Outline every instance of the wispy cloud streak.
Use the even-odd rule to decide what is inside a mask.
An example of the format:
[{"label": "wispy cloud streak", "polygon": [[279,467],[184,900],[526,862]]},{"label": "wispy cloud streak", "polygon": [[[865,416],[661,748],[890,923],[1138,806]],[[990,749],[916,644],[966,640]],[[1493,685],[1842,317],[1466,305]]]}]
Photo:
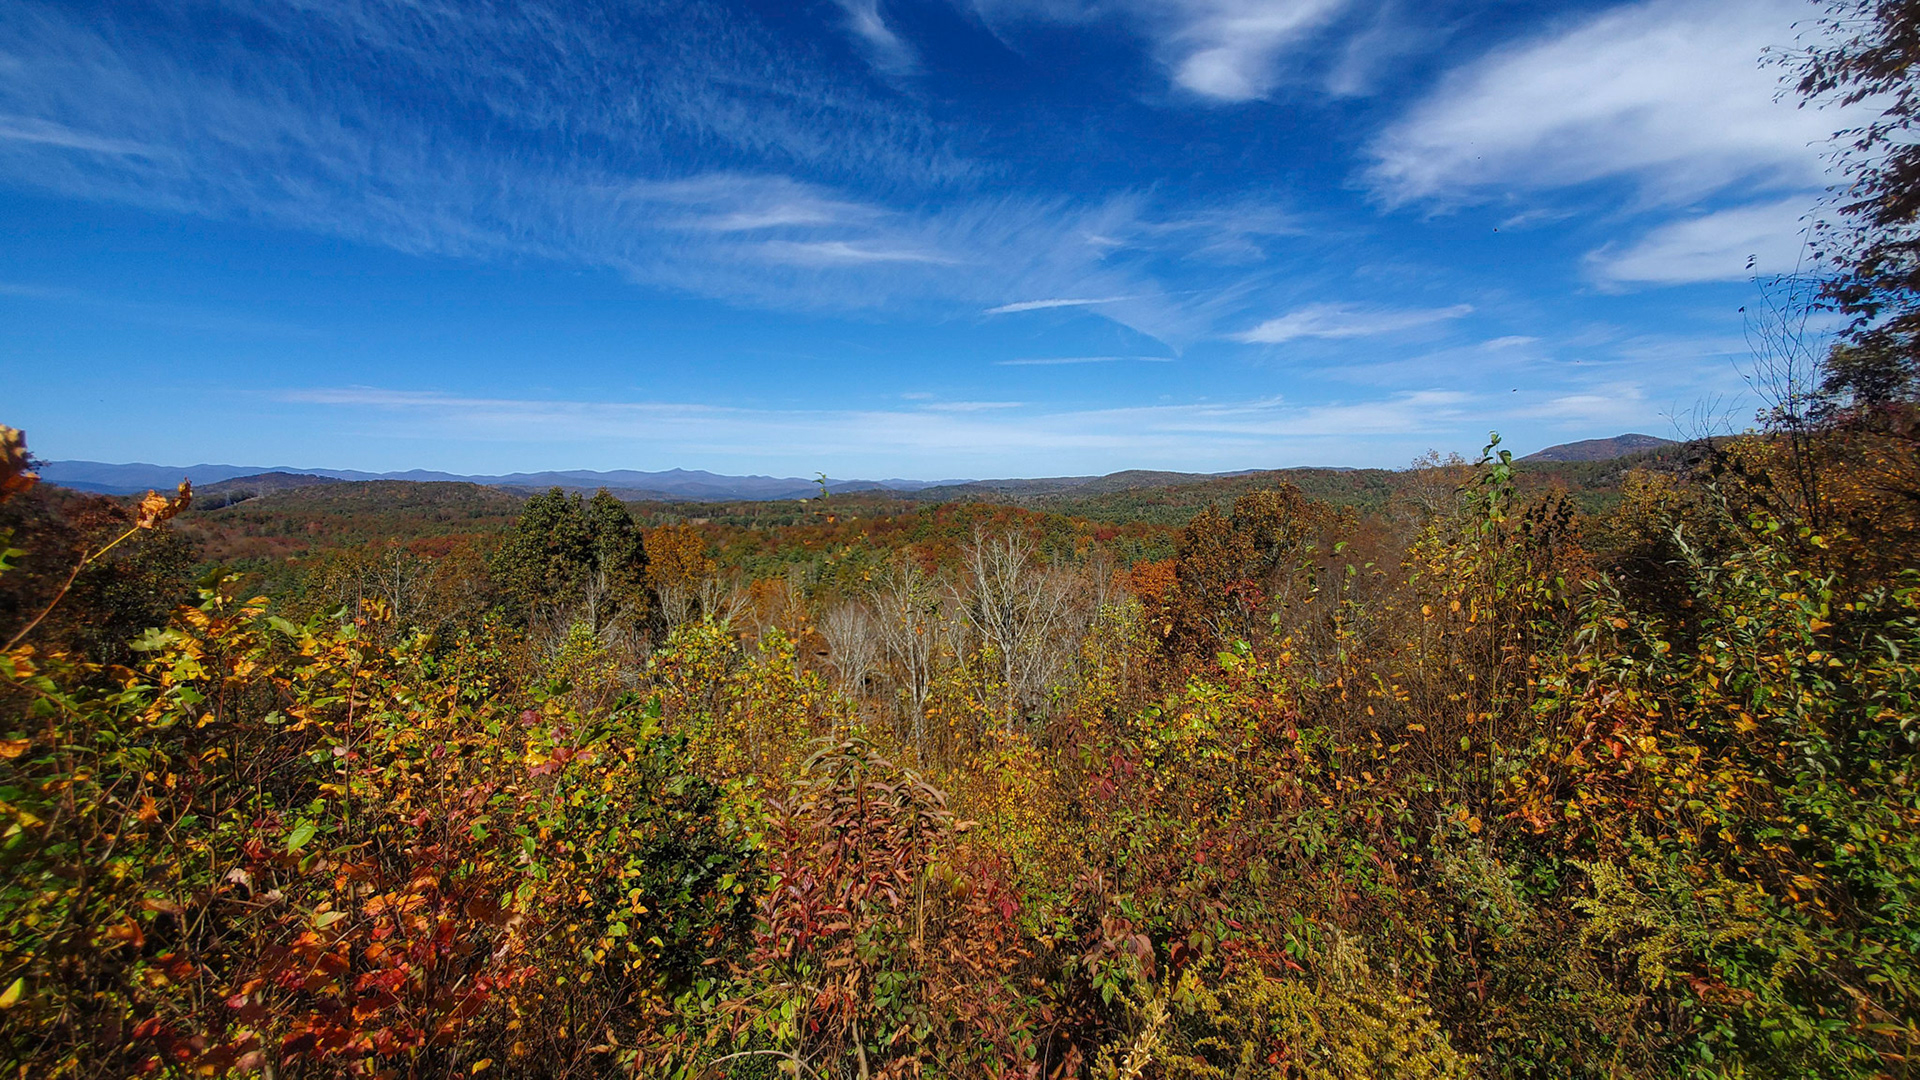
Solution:
[{"label": "wispy cloud streak", "polygon": [[1415,439],[1432,436],[1459,424],[1475,405],[1471,394],[1442,390],[1408,392],[1368,401],[1296,405],[1279,398],[1080,410],[1043,409],[1011,402],[953,402],[890,410],[764,410],[681,403],[496,399],[362,387],[300,389],[279,395],[287,402],[349,409],[362,416],[386,414],[395,420],[382,433],[429,440],[453,435],[469,440],[552,444],[560,431],[569,439],[615,446],[668,448],[683,461],[709,454],[738,455],[744,445],[766,461],[792,463],[826,459],[893,460],[966,470],[987,466],[1031,473],[1045,463],[1100,460],[1183,467],[1205,467],[1268,459],[1279,452],[1333,461],[1343,451],[1338,440],[1360,438]]},{"label": "wispy cloud streak", "polygon": [[1022,301],[1004,304],[987,309],[983,314],[994,315],[1060,308],[1090,306],[1109,304],[1129,299],[1128,297],[1110,297],[1106,298],[1059,298]]},{"label": "wispy cloud streak", "polygon": [[1430,200],[1453,202],[1496,196],[1505,191],[1561,188],[1607,178],[1632,179],[1650,200],[1686,201],[1738,183],[1792,189],[1824,185],[1823,143],[1846,118],[1778,99],[1779,70],[1761,66],[1762,50],[1792,43],[1795,21],[1813,13],[1806,0],[1748,0],[1732,5],[1712,0],[1650,0],[1613,9],[1556,33],[1504,48],[1461,67],[1374,142],[1368,179],[1380,196],[1391,202]]},{"label": "wispy cloud streak", "polygon": [[994,361],[995,366],[1063,366],[1130,362],[1151,363],[1174,363],[1176,358],[1149,356],[1069,356],[1059,357],[1017,358]]},{"label": "wispy cloud streak", "polygon": [[918,55],[887,22],[882,13],[879,0],[835,0],[845,13],[847,30],[863,45],[871,64],[883,74],[898,75],[909,73],[918,68]]},{"label": "wispy cloud streak", "polygon": [[1302,338],[1341,339],[1391,334],[1460,318],[1472,313],[1472,306],[1464,304],[1441,308],[1412,310],[1371,309],[1344,304],[1314,304],[1267,321],[1234,336],[1236,340],[1254,344],[1277,344]]},{"label": "wispy cloud streak", "polygon": [[[874,95],[843,73],[783,54],[771,38],[704,5],[643,0],[630,10],[542,11],[499,2],[423,7],[368,0],[314,6],[274,0],[211,0],[251,34],[182,42],[141,24],[141,32],[31,0],[0,7],[0,183],[66,196],[289,227],[420,254],[464,258],[532,257],[607,268],[636,281],[757,307],[910,313],[1020,308],[1024,297],[1097,297],[1100,315],[1173,344],[1212,335],[1221,315],[1203,297],[1232,290],[1244,270],[1205,262],[1216,250],[1247,249],[1276,216],[1258,205],[1157,207],[1126,193],[1087,200],[977,187],[978,167],[947,148],[917,105]],[[172,0],[160,0],[148,21],[163,27],[194,23]],[[450,114],[486,116],[484,135],[434,119]],[[1192,256],[1204,260],[1179,266],[1181,290],[1161,284],[1168,267]],[[404,103],[396,87],[429,100]]]},{"label": "wispy cloud streak", "polygon": [[1282,57],[1310,39],[1351,6],[1352,0],[1123,0],[1117,3],[1076,2],[1072,0],[974,0],[975,7],[984,17],[1001,22],[1019,19],[1067,22],[1092,22],[1116,17],[1145,39],[1174,87],[1205,100],[1232,103],[1267,97],[1279,80]]},{"label": "wispy cloud streak", "polygon": [[1809,200],[1801,196],[1737,207],[1673,221],[1657,227],[1629,246],[1604,248],[1590,256],[1590,265],[1602,282],[1614,284],[1650,284],[1669,285],[1708,281],[1742,281],[1754,276],[1790,272],[1802,267],[1809,255],[1805,239]]}]

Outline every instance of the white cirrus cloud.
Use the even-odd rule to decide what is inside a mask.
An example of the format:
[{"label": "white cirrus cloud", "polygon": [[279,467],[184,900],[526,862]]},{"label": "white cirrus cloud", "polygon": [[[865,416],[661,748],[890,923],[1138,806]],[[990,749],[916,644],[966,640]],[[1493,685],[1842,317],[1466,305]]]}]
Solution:
[{"label": "white cirrus cloud", "polygon": [[1619,428],[1645,422],[1651,410],[1642,386],[1632,383],[1616,383],[1584,392],[1559,395],[1519,409],[1521,414],[1562,423],[1579,425],[1588,430],[1599,430],[1609,427]]},{"label": "white cirrus cloud", "polygon": [[1430,96],[1375,138],[1367,182],[1388,203],[1470,201],[1517,190],[1538,191],[1618,177],[1632,180],[1649,202],[1683,202],[1735,185],[1801,190],[1825,183],[1821,146],[1846,120],[1840,115],[1779,100],[1780,70],[1760,64],[1763,50],[1796,42],[1795,20],[1811,20],[1818,10],[1804,0],[1648,0],[1609,10],[1546,35],[1496,50],[1452,72]]},{"label": "white cirrus cloud", "polygon": [[[1163,204],[1127,191],[1093,198],[960,186],[938,201],[915,196],[975,175],[976,165],[955,157],[927,117],[899,95],[882,97],[808,55],[782,53],[773,32],[707,4],[634,0],[658,40],[639,52],[605,38],[592,11],[537,12],[518,4],[287,3],[282,0],[206,0],[206,8],[249,29],[212,40],[194,36],[187,0],[151,0],[179,18],[136,30],[109,8],[86,17],[44,0],[0,4],[0,187],[310,232],[422,255],[480,259],[531,257],[608,270],[640,283],[767,309],[952,313],[1044,298],[1105,297],[1099,315],[1176,346],[1214,334],[1248,272],[1215,259],[1218,250],[1250,248],[1281,225],[1257,200]],[[387,78],[435,88],[440,109],[399,101],[385,89]],[[448,116],[486,116],[484,137]]]},{"label": "white cirrus cloud", "polygon": [[1265,98],[1280,80],[1284,54],[1306,42],[1351,6],[1351,0],[1121,0],[1111,3],[1070,0],[975,0],[974,8],[990,22],[1024,19],[1082,23],[1118,19],[1144,38],[1174,86],[1207,100],[1230,103]]},{"label": "white cirrus cloud", "polygon": [[1129,299],[1129,297],[1110,297],[1106,298],[1057,298],[1012,302],[987,309],[983,314],[994,315],[1060,308],[1110,304]]},{"label": "white cirrus cloud", "polygon": [[635,181],[605,192],[609,203],[638,210],[636,215],[665,228],[678,228],[696,232],[730,233],[829,227],[863,228],[881,224],[889,215],[879,207],[836,196],[822,188],[783,176],[732,172],[713,172],[669,181]]},{"label": "white cirrus cloud", "polygon": [[845,27],[861,43],[871,64],[883,74],[898,75],[914,71],[919,65],[918,56],[911,46],[889,25],[880,9],[880,0],[835,0],[845,15]]},{"label": "white cirrus cloud", "polygon": [[1205,2],[1165,5],[1174,9],[1171,28],[1161,45],[1176,85],[1200,96],[1231,102],[1264,98],[1276,81],[1279,54],[1320,27],[1347,6],[1347,0],[1209,0]]},{"label": "white cirrus cloud", "polygon": [[1374,440],[1381,460],[1400,460],[1440,437],[1462,436],[1482,424],[1473,395],[1453,390],[1411,391],[1368,400],[1297,405],[1280,398],[1085,409],[1049,409],[998,402],[959,402],[894,409],[758,409],[675,402],[603,402],[490,398],[368,387],[332,387],[285,391],[276,396],[290,405],[347,410],[369,436],[416,442],[590,447],[633,461],[701,462],[705,468],[797,470],[824,468],[838,476],[871,472],[876,461],[891,476],[926,470],[928,475],[1040,475],[1131,467],[1242,469],[1250,462],[1352,464],[1358,453],[1354,439]]},{"label": "white cirrus cloud", "polygon": [[1730,208],[1681,219],[1656,227],[1626,248],[1604,248],[1588,258],[1596,276],[1605,283],[1670,285],[1700,282],[1746,280],[1754,276],[1792,272],[1806,261],[1805,224],[1809,207],[1806,198],[1792,197],[1778,201]]},{"label": "white cirrus cloud", "polygon": [[1066,356],[1062,357],[1035,357],[998,360],[992,363],[996,366],[1065,366],[1129,362],[1152,363],[1173,363],[1177,358],[1156,356]]},{"label": "white cirrus cloud", "polygon": [[1233,340],[1255,344],[1277,344],[1302,338],[1343,339],[1396,333],[1466,316],[1474,310],[1471,305],[1461,304],[1441,308],[1421,309],[1389,309],[1367,308],[1349,304],[1313,304],[1259,324],[1251,329],[1232,336]]},{"label": "white cirrus cloud", "polygon": [[876,248],[837,240],[807,241],[773,240],[761,244],[759,250],[771,260],[805,266],[855,265],[879,263],[915,263],[950,265],[960,261],[928,250]]},{"label": "white cirrus cloud", "polygon": [[165,151],[131,139],[106,138],[75,130],[59,123],[36,117],[0,115],[0,143],[10,142],[97,154],[141,158],[153,158],[167,155]]}]

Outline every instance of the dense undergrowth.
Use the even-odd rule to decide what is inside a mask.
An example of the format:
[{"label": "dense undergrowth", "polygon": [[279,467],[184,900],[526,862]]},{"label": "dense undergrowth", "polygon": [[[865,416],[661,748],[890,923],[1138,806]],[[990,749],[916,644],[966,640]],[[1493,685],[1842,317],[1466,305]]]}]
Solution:
[{"label": "dense undergrowth", "polygon": [[1915,448],[1900,427],[1827,432],[1813,445],[1753,438],[1699,449],[1691,465],[1633,475],[1616,510],[1589,519],[1565,496],[1528,489],[1496,445],[1478,465],[1429,463],[1412,498],[1364,518],[1281,486],[1194,515],[1162,561],[1108,543],[1129,533],[1046,536],[1042,517],[977,509],[963,544],[904,535],[853,560],[814,523],[752,580],[728,581],[697,528],[638,529],[617,502],[542,496],[489,552],[373,549],[321,563],[276,597],[251,598],[216,571],[169,615],[168,501],[48,506],[8,450],[7,640],[0,654],[0,1052],[20,1075],[1064,1077],[1907,1076],[1920,1042],[1920,577],[1915,577]]}]

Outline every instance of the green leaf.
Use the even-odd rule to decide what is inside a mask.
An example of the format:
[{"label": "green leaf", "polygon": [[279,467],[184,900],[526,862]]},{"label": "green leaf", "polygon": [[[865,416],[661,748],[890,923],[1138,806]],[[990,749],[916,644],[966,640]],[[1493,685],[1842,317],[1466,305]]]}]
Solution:
[{"label": "green leaf", "polygon": [[140,652],[157,651],[178,640],[179,635],[175,632],[159,628],[151,628],[128,644],[130,649]]},{"label": "green leaf", "polygon": [[287,837],[286,848],[290,853],[299,851],[312,840],[317,830],[316,824],[312,820],[302,819]]}]

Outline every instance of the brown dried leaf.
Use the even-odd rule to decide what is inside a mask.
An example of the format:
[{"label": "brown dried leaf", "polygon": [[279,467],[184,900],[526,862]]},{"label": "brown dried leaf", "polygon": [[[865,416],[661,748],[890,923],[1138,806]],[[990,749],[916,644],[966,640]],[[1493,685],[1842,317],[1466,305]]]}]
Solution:
[{"label": "brown dried leaf", "polygon": [[152,528],[170,519],[186,509],[190,504],[192,495],[190,481],[183,480],[178,487],[176,496],[170,499],[150,490],[136,508],[136,526],[140,528]]},{"label": "brown dried leaf", "polygon": [[28,490],[38,482],[38,475],[30,471],[24,432],[0,424],[0,501]]}]

